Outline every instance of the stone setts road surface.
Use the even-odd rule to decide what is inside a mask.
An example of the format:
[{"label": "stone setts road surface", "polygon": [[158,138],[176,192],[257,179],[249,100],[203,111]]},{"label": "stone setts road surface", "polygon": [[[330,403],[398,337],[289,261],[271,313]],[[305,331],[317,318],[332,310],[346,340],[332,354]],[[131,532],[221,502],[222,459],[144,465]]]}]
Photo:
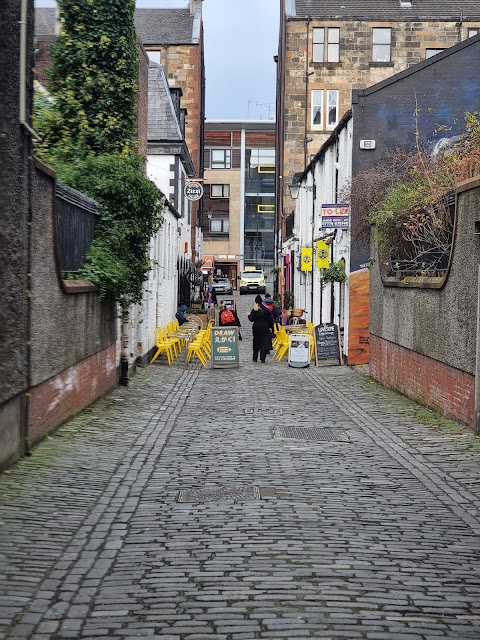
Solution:
[{"label": "stone setts road surface", "polygon": [[241,367],[222,371],[176,361],[170,368],[162,360],[138,372],[128,387],[117,389],[57,431],[0,479],[0,639],[14,640],[159,638],[166,640],[326,639],[331,640],[480,640],[480,443],[468,429],[458,426],[381,387],[352,369],[324,363],[319,368],[291,369],[285,362],[251,362],[251,330],[246,315],[254,296],[238,299],[242,322]]}]

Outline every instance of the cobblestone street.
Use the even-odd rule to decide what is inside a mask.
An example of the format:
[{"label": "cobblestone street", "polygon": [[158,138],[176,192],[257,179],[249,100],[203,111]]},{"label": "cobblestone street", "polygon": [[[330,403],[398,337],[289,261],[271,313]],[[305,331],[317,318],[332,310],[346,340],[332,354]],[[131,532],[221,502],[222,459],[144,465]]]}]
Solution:
[{"label": "cobblestone street", "polygon": [[[284,362],[252,363],[250,322],[245,317],[254,297],[238,298],[242,324],[241,367],[233,370],[214,370],[177,361],[170,368],[162,361],[137,372],[127,388],[119,388],[57,431],[7,474],[0,476],[0,639],[121,638],[146,637],[167,640],[230,640],[307,638],[389,640],[480,639],[480,443],[470,432],[383,388],[348,367],[329,365],[293,370]],[[292,438],[296,431],[284,427],[317,427],[309,433],[313,440]]]}]

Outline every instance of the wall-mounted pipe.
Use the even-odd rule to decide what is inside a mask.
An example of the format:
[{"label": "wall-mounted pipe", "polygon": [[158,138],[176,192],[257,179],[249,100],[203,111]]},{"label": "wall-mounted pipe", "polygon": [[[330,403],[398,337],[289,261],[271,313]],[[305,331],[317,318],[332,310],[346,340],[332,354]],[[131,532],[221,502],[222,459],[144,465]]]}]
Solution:
[{"label": "wall-mounted pipe", "polygon": [[27,35],[27,6],[28,0],[21,0],[20,30],[19,55],[19,121],[24,126],[34,139],[41,141],[40,137],[28,123],[26,116],[26,57]]}]

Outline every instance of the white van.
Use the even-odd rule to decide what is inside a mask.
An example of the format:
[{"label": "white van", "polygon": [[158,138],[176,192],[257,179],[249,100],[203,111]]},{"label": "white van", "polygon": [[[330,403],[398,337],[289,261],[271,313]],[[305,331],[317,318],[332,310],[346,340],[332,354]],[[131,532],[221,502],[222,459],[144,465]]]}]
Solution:
[{"label": "white van", "polygon": [[250,267],[242,272],[240,278],[240,295],[251,293],[266,293],[266,286],[265,275],[263,271],[254,269]]}]

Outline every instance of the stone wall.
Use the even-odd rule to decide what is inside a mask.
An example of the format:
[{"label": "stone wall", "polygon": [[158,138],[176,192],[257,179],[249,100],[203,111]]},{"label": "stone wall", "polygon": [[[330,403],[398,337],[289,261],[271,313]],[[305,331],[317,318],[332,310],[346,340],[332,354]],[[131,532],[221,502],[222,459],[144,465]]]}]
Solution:
[{"label": "stone wall", "polygon": [[384,287],[377,262],[371,270],[370,287],[371,292],[370,327],[370,370],[372,377],[416,400],[462,422],[474,425],[474,388],[477,318],[477,294],[478,266],[480,262],[480,241],[475,232],[475,222],[479,219],[480,203],[480,178],[459,186],[457,206],[457,223],[454,248],[450,271],[443,289],[414,289]]},{"label": "stone wall", "polygon": [[[29,305],[28,254],[28,222],[30,214],[30,170],[31,139],[28,132],[19,122],[19,97],[20,75],[19,47],[20,33],[20,2],[16,0],[3,0],[0,4],[0,59],[2,63],[0,67],[0,198],[0,360],[0,466],[21,453],[23,443],[25,400],[24,392],[28,381],[28,309]],[[33,0],[28,2],[27,43],[33,43]],[[32,80],[30,54],[33,48],[29,46],[26,63],[26,86],[30,87]],[[27,118],[31,112],[31,90],[27,90],[26,102]]]}]

